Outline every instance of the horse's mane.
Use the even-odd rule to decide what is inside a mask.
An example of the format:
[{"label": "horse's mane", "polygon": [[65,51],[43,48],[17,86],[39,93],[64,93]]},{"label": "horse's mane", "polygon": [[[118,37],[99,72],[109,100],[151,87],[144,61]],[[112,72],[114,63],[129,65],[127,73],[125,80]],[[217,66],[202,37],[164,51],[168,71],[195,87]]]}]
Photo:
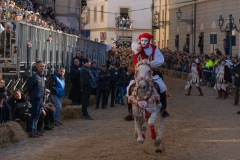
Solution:
[{"label": "horse's mane", "polygon": [[149,65],[150,69],[151,67],[151,63],[148,59],[145,59],[138,61],[139,62],[135,65],[138,67],[143,64],[145,64]]}]

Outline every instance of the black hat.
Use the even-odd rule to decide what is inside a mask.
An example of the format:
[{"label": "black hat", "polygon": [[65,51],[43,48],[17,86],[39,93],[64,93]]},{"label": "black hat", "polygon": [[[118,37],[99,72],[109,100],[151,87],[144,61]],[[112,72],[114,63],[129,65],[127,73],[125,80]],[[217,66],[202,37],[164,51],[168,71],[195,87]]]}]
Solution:
[{"label": "black hat", "polygon": [[106,65],[104,64],[102,64],[102,67],[106,67]]},{"label": "black hat", "polygon": [[84,64],[88,62],[89,62],[91,61],[87,58],[84,58],[82,61],[83,65]]}]

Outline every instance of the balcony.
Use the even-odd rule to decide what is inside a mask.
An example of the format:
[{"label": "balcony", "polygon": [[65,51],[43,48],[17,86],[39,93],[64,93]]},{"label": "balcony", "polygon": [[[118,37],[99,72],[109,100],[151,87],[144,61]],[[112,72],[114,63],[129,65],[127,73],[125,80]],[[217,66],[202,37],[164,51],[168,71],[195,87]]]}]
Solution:
[{"label": "balcony", "polygon": [[122,17],[118,16],[119,17],[115,17],[115,22],[117,31],[118,30],[134,30],[133,27],[133,20],[132,20],[128,18],[124,19],[126,18]]}]

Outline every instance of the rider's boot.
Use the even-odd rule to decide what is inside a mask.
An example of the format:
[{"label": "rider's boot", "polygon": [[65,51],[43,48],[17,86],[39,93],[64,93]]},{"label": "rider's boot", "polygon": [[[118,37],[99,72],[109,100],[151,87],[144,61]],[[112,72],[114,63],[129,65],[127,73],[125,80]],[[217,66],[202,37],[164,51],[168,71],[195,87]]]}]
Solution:
[{"label": "rider's boot", "polygon": [[164,92],[160,94],[160,101],[162,105],[161,111],[163,118],[168,117],[170,116],[166,109],[167,105],[167,96],[166,92]]},{"label": "rider's boot", "polygon": [[186,95],[189,96],[191,92],[192,87],[191,85],[188,89],[188,93],[184,95]]},{"label": "rider's boot", "polygon": [[218,97],[215,99],[221,99],[222,97],[222,95],[221,90],[218,90]]},{"label": "rider's boot", "polygon": [[203,96],[203,95],[202,91],[200,87],[197,87],[198,90],[200,94],[199,95],[199,96]]},{"label": "rider's boot", "polygon": [[222,99],[226,99],[226,91],[223,90],[221,91],[222,95]]}]

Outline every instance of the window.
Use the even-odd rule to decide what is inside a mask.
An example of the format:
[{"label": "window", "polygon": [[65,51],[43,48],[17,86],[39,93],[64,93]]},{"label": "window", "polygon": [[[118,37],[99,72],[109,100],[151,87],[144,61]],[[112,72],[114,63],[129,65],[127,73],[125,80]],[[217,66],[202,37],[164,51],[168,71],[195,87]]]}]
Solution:
[{"label": "window", "polygon": [[118,28],[125,29],[129,29],[131,25],[132,20],[129,18],[129,13],[128,15],[129,9],[127,8],[120,8],[120,14],[117,19],[117,24]]},{"label": "window", "polygon": [[101,19],[100,19],[102,23],[104,20],[104,6],[101,6]]},{"label": "window", "polygon": [[94,7],[94,22],[97,22],[97,7]]},{"label": "window", "polygon": [[125,19],[129,18],[128,11],[130,9],[126,8],[120,8],[120,17],[123,17]]}]

